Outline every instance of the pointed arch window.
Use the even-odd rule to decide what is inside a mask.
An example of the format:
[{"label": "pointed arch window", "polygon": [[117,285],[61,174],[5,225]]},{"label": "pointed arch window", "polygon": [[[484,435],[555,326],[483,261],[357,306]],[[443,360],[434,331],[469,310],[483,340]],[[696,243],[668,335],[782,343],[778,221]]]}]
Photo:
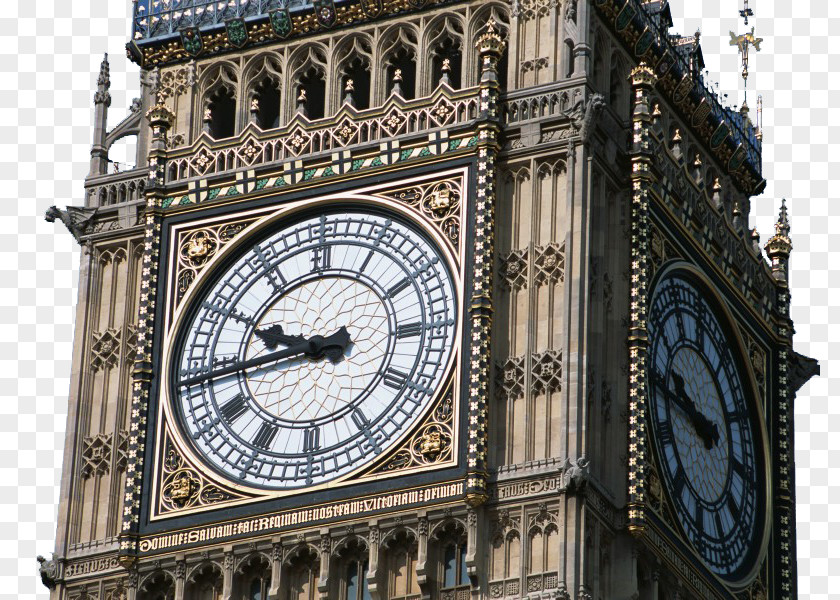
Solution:
[{"label": "pointed arch window", "polygon": [[266,130],[273,129],[279,127],[280,119],[280,93],[279,84],[272,77],[265,77],[255,86],[251,102],[250,108],[252,119],[261,129]]},{"label": "pointed arch window", "polygon": [[236,112],[236,98],[233,90],[226,86],[220,86],[208,96],[204,115],[205,129],[214,140],[231,137],[235,134]]},{"label": "pointed arch window", "polygon": [[432,56],[432,89],[441,83],[446,83],[451,87],[458,90],[461,86],[462,57],[460,41],[447,37],[440,44],[435,50]]},{"label": "pointed arch window", "polygon": [[344,93],[342,98],[342,102],[347,102],[356,108],[362,110],[366,109],[370,107],[370,91],[371,81],[370,64],[360,57],[355,57],[347,63],[343,69],[342,78],[342,89]]},{"label": "pointed arch window", "polygon": [[353,560],[346,565],[345,576],[346,587],[344,596],[344,600],[370,600],[371,597],[368,588],[367,578],[368,570],[368,560]]}]

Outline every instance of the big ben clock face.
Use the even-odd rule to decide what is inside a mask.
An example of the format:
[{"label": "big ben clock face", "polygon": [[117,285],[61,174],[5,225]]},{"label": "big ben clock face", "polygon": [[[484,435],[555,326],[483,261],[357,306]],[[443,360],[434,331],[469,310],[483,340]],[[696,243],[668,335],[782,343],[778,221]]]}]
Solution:
[{"label": "big ben clock face", "polygon": [[389,450],[423,417],[450,373],[459,314],[451,272],[438,248],[414,226],[395,216],[358,210],[354,212],[326,212],[283,223],[268,236],[248,241],[237,257],[218,269],[191,305],[181,326],[170,367],[171,395],[182,427],[205,462],[232,481],[266,489],[287,490],[328,483],[353,473]]},{"label": "big ben clock face", "polygon": [[661,473],[679,523],[688,539],[710,570],[725,580],[738,582],[755,563],[764,524],[764,471],[759,426],[724,325],[717,318],[712,304],[690,276],[676,273],[665,277],[658,285],[650,303],[648,327],[651,339],[649,359],[650,421]]}]

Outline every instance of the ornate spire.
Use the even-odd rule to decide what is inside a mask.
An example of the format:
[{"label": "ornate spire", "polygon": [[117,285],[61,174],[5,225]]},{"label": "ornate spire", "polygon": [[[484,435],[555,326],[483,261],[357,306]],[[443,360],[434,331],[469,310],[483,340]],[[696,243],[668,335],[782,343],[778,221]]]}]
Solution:
[{"label": "ornate spire", "polygon": [[111,97],[109,92],[110,86],[110,66],[107,53],[106,52],[100,67],[100,72],[97,81],[97,90],[94,97],[94,103],[110,105],[111,101]]},{"label": "ornate spire", "polygon": [[786,200],[782,199],[779,217],[775,226],[777,234],[788,238],[790,229],[786,204]]},{"label": "ornate spire", "polygon": [[783,198],[780,210],[779,217],[775,225],[776,233],[770,238],[765,246],[765,250],[768,256],[771,260],[771,266],[774,278],[779,283],[783,285],[787,285],[788,275],[788,262],[792,247],[791,241],[789,236],[790,228],[785,200]]}]

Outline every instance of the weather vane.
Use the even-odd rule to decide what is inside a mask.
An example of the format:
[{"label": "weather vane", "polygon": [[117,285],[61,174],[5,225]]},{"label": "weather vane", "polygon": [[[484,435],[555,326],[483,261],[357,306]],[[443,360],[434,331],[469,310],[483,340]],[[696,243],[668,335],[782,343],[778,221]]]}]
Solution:
[{"label": "weather vane", "polygon": [[750,32],[737,36],[734,32],[730,31],[730,46],[737,46],[742,58],[742,75],[745,87],[745,102],[746,104],[747,82],[749,74],[749,47],[753,46],[756,52],[760,51],[760,46],[764,38],[759,38],[755,37],[755,27],[753,26]]}]

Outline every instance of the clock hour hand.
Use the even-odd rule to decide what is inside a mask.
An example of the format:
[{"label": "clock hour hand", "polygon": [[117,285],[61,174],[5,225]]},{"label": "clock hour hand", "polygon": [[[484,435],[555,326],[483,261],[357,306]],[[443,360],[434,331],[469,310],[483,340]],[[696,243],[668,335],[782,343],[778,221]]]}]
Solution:
[{"label": "clock hour hand", "polygon": [[260,330],[256,329],[254,332],[257,337],[260,338],[268,349],[272,350],[276,349],[279,344],[290,346],[305,341],[304,335],[288,335],[284,334],[282,326],[278,323],[271,326]]},{"label": "clock hour hand", "polygon": [[679,374],[673,373],[676,390],[671,396],[675,403],[683,409],[689,417],[694,427],[697,434],[703,439],[705,447],[710,450],[717,444],[720,438],[717,425],[697,409],[694,403],[689,397],[685,389],[685,381]]},{"label": "clock hour hand", "polygon": [[352,342],[346,327],[342,326],[339,330],[327,337],[316,335],[293,344],[287,348],[273,352],[191,377],[180,380],[180,386],[194,385],[207,380],[238,372],[300,355],[304,355],[313,360],[327,358],[333,362],[341,360],[347,348]]},{"label": "clock hour hand", "polygon": [[685,391],[685,381],[679,374],[673,373],[676,391],[670,390],[665,379],[658,376],[654,376],[655,381],[661,388],[669,400],[684,412],[691,422],[697,434],[703,441],[706,448],[710,450],[716,445],[720,438],[717,425],[700,412]]}]

